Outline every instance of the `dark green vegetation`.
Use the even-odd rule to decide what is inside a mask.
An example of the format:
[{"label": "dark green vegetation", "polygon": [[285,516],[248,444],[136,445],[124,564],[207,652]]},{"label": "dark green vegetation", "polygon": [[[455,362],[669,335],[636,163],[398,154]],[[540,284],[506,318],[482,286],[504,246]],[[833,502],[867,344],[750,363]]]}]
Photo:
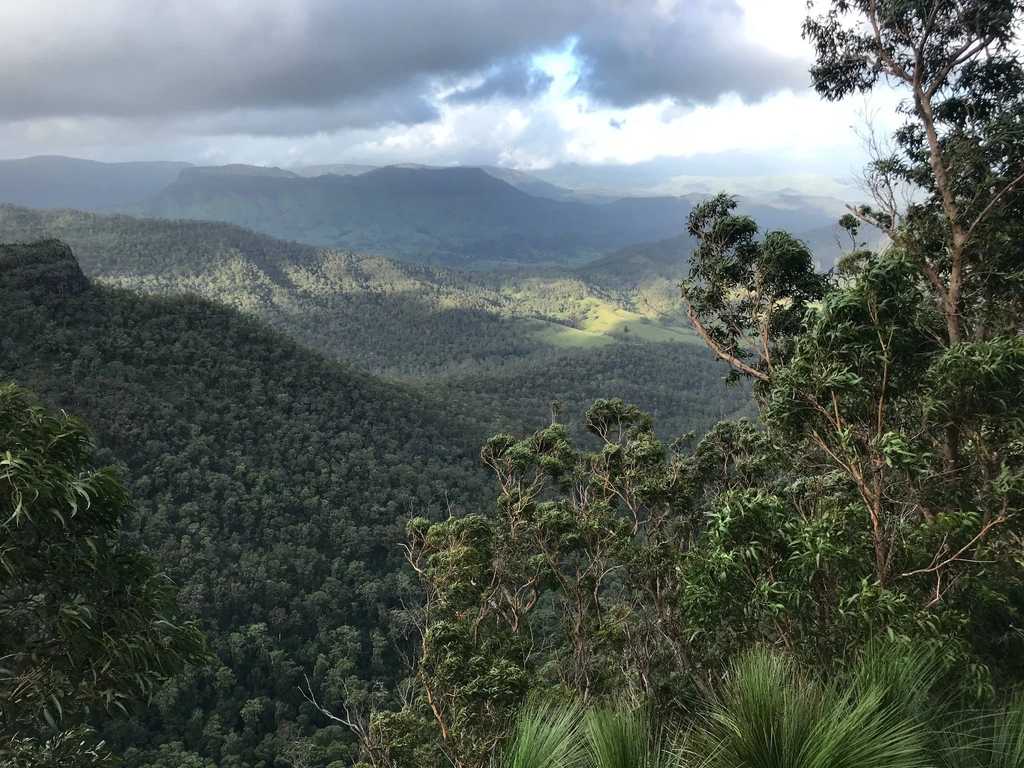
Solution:
[{"label": "dark green vegetation", "polygon": [[[46,757],[55,764],[72,765],[57,759],[67,741],[76,765],[105,763],[107,753],[88,727],[90,713],[123,714],[149,699],[160,684],[188,664],[206,661],[202,633],[197,625],[179,622],[175,590],[152,557],[118,544],[119,533],[133,510],[129,493],[111,467],[96,470],[94,449],[86,426],[75,418],[57,417],[33,405],[25,393],[9,385],[0,386],[0,646],[0,757],[5,764],[30,765]],[[81,751],[87,751],[93,759],[82,760]]]},{"label": "dark green vegetation", "polygon": [[759,650],[739,657],[706,716],[682,733],[644,708],[604,706],[585,710],[577,704],[531,704],[520,715],[511,736],[494,765],[498,768],[733,768],[740,766],[803,768],[1007,768],[1020,765],[1024,755],[1024,701],[1018,698],[999,706],[979,706],[951,693],[946,685],[949,668],[933,651],[894,644],[877,644],[843,674],[829,678],[802,667],[783,654]]},{"label": "dark green vegetation", "polygon": [[[436,764],[445,756],[460,768],[488,767],[507,744],[511,766],[552,755],[567,765],[574,754],[593,765],[656,765],[650,725],[601,712],[612,701],[643,703],[686,734],[671,764],[731,767],[1023,765],[1024,721],[1015,691],[1024,683],[1024,264],[1020,254],[1024,207],[1024,66],[1010,50],[1024,9],[1017,0],[966,3],[836,0],[805,29],[820,54],[814,84],[827,99],[870,89],[882,76],[903,83],[911,99],[891,156],[878,157],[867,172],[879,198],[841,220],[853,247],[834,274],[819,274],[807,245],[784,233],[765,233],[724,194],[701,204],[689,216],[688,229],[697,242],[682,289],[687,318],[738,380],[751,380],[759,423],[721,422],[691,448],[659,442],[650,416],[618,400],[596,402],[585,420],[598,448],[583,447],[557,422],[527,438],[498,434],[482,451],[500,486],[496,514],[412,520],[407,528],[409,561],[427,591],[423,608],[402,615],[421,642],[411,680],[400,699],[380,702],[360,733],[365,762],[378,768]],[[537,695],[588,709],[589,759],[571,709],[518,720],[536,745],[529,751],[514,739],[517,713]],[[892,244],[880,251],[863,247],[863,226],[881,228]],[[911,184],[920,188],[918,201],[899,210],[887,192]],[[891,651],[876,658],[883,637]]]},{"label": "dark green vegetation", "polygon": [[689,332],[659,316],[653,308],[676,309],[679,280],[685,269],[687,239],[631,247],[575,270],[463,272],[283,242],[230,225],[208,222],[155,221],[63,211],[43,212],[0,205],[0,236],[21,241],[56,236],[70,244],[88,276],[110,284],[151,293],[194,293],[263,317],[294,338],[364,370],[407,378],[456,398],[481,396],[496,427],[532,430],[546,419],[552,399],[566,400],[567,413],[579,418],[594,398],[621,395],[666,418],[659,426],[666,438],[706,427],[743,404],[743,397],[720,386],[718,368]]},{"label": "dark green vegetation", "polygon": [[[662,441],[649,414],[616,398],[595,401],[578,435],[555,414],[531,435],[517,428],[486,440],[480,458],[497,486],[488,484],[474,455],[483,430],[530,410],[529,388],[583,393],[569,373],[577,362],[628,351],[663,366],[651,384],[662,397],[672,346],[629,345],[633,320],[606,337],[613,346],[568,351],[546,372],[532,355],[500,355],[432,393],[354,373],[243,316],[192,297],[148,298],[86,283],[67,249],[54,241],[5,248],[0,256],[0,299],[5,312],[0,371],[93,420],[103,449],[124,462],[139,502],[123,543],[148,545],[181,584],[180,610],[206,625],[215,663],[177,675],[138,719],[96,723],[131,766],[332,766],[489,768],[498,764],[746,768],[1024,766],[1024,517],[1024,267],[1019,248],[1024,217],[1024,68],[1013,53],[1023,0],[834,0],[804,28],[819,54],[813,82],[826,99],[869,90],[883,77],[907,89],[906,126],[867,172],[879,199],[842,219],[852,249],[833,273],[821,274],[801,239],[762,230],[725,195],[704,201],[686,219],[694,245],[679,299],[697,334],[750,390],[757,421],[723,420],[697,441]],[[625,312],[671,277],[633,279],[632,264],[655,266],[671,243],[617,254],[581,270],[532,275],[513,271],[478,277],[292,246],[288,263],[271,240],[249,239],[240,268],[217,278],[227,295],[252,296],[253,283],[310,291],[300,267],[315,265],[338,300],[343,284],[406,284],[433,297],[478,297],[485,315],[517,323],[546,321],[500,305],[567,317],[565,332],[586,333],[606,305]],[[148,274],[177,290],[191,266],[183,252]],[[917,186],[915,202],[898,209],[887,190]],[[892,246],[867,248],[866,225],[882,230]],[[276,172],[246,172],[259,183],[294,181]],[[483,415],[474,409],[486,397],[506,412]],[[187,233],[188,222],[139,230]],[[141,263],[120,244],[109,258]],[[232,254],[220,243],[205,254]]]},{"label": "dark green vegetation", "polygon": [[101,216],[68,211],[36,211],[0,205],[0,233],[5,239],[27,241],[54,236],[71,245],[86,274],[105,283],[152,293],[195,293],[261,316],[299,340],[369,371],[404,376],[470,368],[544,351],[547,346],[592,346],[628,341],[693,340],[684,329],[661,322],[654,308],[673,310],[678,303],[675,286],[685,272],[688,243],[685,239],[634,247],[574,270],[464,272],[281,241],[233,226],[209,222],[138,220],[123,216]]},{"label": "dark green vegetation", "polygon": [[0,160],[0,202],[36,208],[72,208],[89,211],[112,211],[120,207],[149,198],[176,180],[183,168],[190,167],[188,163],[170,162],[103,163],[61,156],[40,156],[14,160]]},{"label": "dark green vegetation", "polygon": [[[0,255],[0,301],[4,320],[0,343],[0,377],[32,388],[46,402],[82,416],[94,427],[104,461],[122,460],[138,506],[125,541],[152,549],[180,589],[183,615],[201,622],[217,662],[179,677],[160,692],[155,705],[133,724],[107,729],[103,736],[136,766],[163,759],[179,766],[183,750],[214,758],[222,765],[254,765],[301,745],[322,764],[353,758],[350,735],[314,712],[298,691],[305,672],[331,708],[377,681],[391,687],[404,667],[390,641],[392,610],[416,600],[419,589],[401,566],[402,520],[415,516],[443,517],[452,508],[478,513],[493,492],[476,455],[487,434],[504,425],[547,423],[551,397],[565,398],[570,413],[586,400],[628,386],[648,390],[653,408],[672,414],[674,423],[702,428],[737,406],[736,395],[721,388],[714,365],[692,345],[620,345],[593,352],[599,358],[620,347],[627,354],[593,366],[586,349],[556,352],[556,377],[534,361],[509,369],[505,388],[496,372],[453,381],[442,397],[391,384],[332,362],[232,310],[189,297],[145,298],[123,290],[88,285],[67,247],[46,241],[30,246],[5,247]],[[695,357],[683,375],[668,350],[690,349]],[[635,380],[628,366],[642,363],[653,378]],[[690,392],[675,391],[675,381],[693,386]],[[643,362],[643,350],[664,350]],[[500,405],[489,414],[478,403]]]},{"label": "dark green vegetation", "polygon": [[[340,686],[351,677],[362,687],[374,679],[391,680],[399,662],[386,641],[388,610],[416,592],[398,568],[401,520],[411,514],[435,515],[452,504],[475,509],[487,487],[474,459],[480,429],[448,414],[439,402],[332,363],[233,311],[191,298],[158,299],[106,288],[86,287],[70,252],[51,242],[0,251],[0,290],[4,319],[0,350],[0,378],[32,387],[44,400],[82,416],[93,426],[104,457],[123,461],[138,506],[125,541],[150,547],[179,587],[182,614],[201,622],[218,662],[180,677],[160,692],[156,706],[135,723],[106,736],[119,749],[156,746],[157,740],[173,739],[231,766],[232,755],[253,765],[282,748],[287,728],[310,721],[297,687],[307,672],[317,686]],[[344,738],[333,747],[338,757],[347,755]]]}]

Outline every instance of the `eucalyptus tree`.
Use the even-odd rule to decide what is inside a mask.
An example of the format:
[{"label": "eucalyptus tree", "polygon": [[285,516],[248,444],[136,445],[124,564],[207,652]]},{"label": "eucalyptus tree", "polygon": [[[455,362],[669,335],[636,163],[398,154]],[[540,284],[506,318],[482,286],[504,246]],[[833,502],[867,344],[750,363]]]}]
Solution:
[{"label": "eucalyptus tree", "polygon": [[1024,170],[1023,70],[1013,49],[1024,5],[1014,0],[834,0],[805,22],[804,33],[817,49],[813,83],[825,99],[836,99],[886,83],[907,95],[901,109],[906,119],[888,154],[879,154],[865,174],[876,205],[854,207],[841,224],[853,232],[862,224],[880,227],[892,242],[880,252],[857,251],[844,260],[836,276],[816,276],[808,255],[784,233],[759,234],[755,223],[733,214],[734,203],[723,195],[695,209],[689,229],[699,240],[683,290],[693,325],[738,377],[752,377],[767,439],[776,445],[762,460],[775,460],[775,472],[711,500],[709,535],[702,541],[706,573],[718,573],[718,583],[752,587],[720,590],[713,578],[696,579],[687,597],[692,620],[708,607],[707,626],[715,626],[711,608],[731,605],[731,627],[759,628],[752,636],[803,651],[818,638],[833,638],[820,649],[841,657],[879,631],[947,637],[949,651],[1019,675],[1004,649],[1018,646],[1022,552],[1020,507],[1024,493],[1024,327],[1020,310],[1024,289],[1024,260],[1020,256]]}]

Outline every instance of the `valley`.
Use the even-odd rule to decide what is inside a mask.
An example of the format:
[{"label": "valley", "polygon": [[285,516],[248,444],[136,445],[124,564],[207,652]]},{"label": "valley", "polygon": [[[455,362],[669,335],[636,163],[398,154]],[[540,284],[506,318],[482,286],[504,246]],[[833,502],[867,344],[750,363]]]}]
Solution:
[{"label": "valley", "polygon": [[[80,415],[93,426],[103,459],[122,465],[138,506],[122,538],[157,554],[180,589],[182,615],[203,624],[216,662],[175,680],[158,706],[145,711],[129,730],[106,733],[132,766],[151,766],[172,739],[176,755],[238,755],[252,763],[261,749],[288,751],[288,736],[309,719],[298,688],[306,673],[335,709],[355,692],[396,685],[406,649],[391,623],[402,605],[421,598],[399,555],[405,519],[491,513],[494,482],[476,457],[496,432],[524,436],[557,418],[582,447],[596,445],[583,416],[596,400],[622,398],[649,413],[665,443],[705,432],[722,420],[755,415],[747,386],[732,390],[721,382],[726,370],[684,324],[679,289],[694,241],[682,231],[695,199],[585,199],[524,174],[499,169],[369,168],[312,169],[308,175],[244,166],[175,169],[176,178],[163,186],[168,168],[93,168],[87,164],[49,197],[29,201],[94,202],[93,211],[0,204],[0,241],[28,243],[0,251],[0,299],[4,307],[0,377],[32,389],[45,404]],[[310,731],[326,762],[355,760],[358,747],[348,733],[323,723]],[[255,702],[265,715],[240,721],[237,713]],[[782,223],[795,214],[779,205],[769,216]]]},{"label": "valley", "polygon": [[0,765],[12,768],[1024,768],[1024,63],[1024,0],[487,1],[77,2],[0,3],[0,101]]},{"label": "valley", "polygon": [[[454,396],[494,387],[496,372],[512,380],[543,364],[574,372],[569,380],[547,392],[539,379],[507,410],[499,402],[493,414],[516,414],[509,425],[524,430],[546,417],[551,399],[568,399],[578,416],[595,397],[616,395],[608,380],[668,381],[706,370],[705,387],[717,389],[715,363],[687,329],[657,313],[678,310],[677,284],[685,267],[685,239],[629,248],[577,269],[461,271],[285,242],[226,224],[152,220],[64,211],[50,212],[0,206],[0,231],[5,239],[27,241],[54,236],[70,245],[88,277],[108,285],[154,294],[202,296],[260,317],[300,341],[354,367],[440,389]],[[663,428],[681,433],[717,420],[696,410],[655,403],[639,388],[635,397],[642,406],[671,414]],[[724,389],[721,403],[731,402]]]}]

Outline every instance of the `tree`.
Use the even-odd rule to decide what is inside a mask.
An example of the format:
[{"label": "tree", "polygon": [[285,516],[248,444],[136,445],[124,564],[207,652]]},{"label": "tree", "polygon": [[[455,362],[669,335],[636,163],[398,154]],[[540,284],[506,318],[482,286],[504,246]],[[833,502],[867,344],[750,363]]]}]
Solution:
[{"label": "tree", "polygon": [[[1024,645],[1018,628],[1024,611],[1024,328],[1020,309],[1024,262],[1019,257],[1024,112],[1018,91],[1024,72],[1009,50],[1024,6],[1003,0],[836,0],[804,27],[819,51],[814,83],[827,99],[872,88],[883,76],[910,89],[894,154],[878,157],[867,174],[878,205],[855,207],[839,224],[853,235],[855,250],[835,274],[818,275],[807,247],[786,233],[763,232],[723,194],[694,209],[688,227],[698,242],[682,292],[691,326],[731,368],[730,379],[752,378],[760,423],[720,423],[689,452],[668,452],[650,436],[650,419],[620,403],[598,402],[587,418],[591,432],[604,442],[599,453],[578,453],[558,424],[523,441],[500,435],[488,444],[484,459],[498,474],[502,495],[483,548],[462,538],[436,538],[429,562],[448,565],[495,551],[494,542],[516,539],[519,553],[508,573],[543,591],[531,604],[530,628],[548,627],[524,648],[580,700],[638,690],[657,698],[665,681],[684,676],[711,702],[716,680],[728,678],[731,660],[760,647],[760,680],[746,693],[769,696],[757,732],[778,747],[778,712],[798,715],[793,736],[834,731],[821,746],[825,763],[876,728],[876,763],[902,737],[876,693],[804,685],[793,674],[804,662],[832,680],[867,657],[880,634],[909,649],[928,649],[949,673],[948,690],[987,696],[999,682],[1024,680]],[[497,559],[487,554],[486,585],[465,604],[483,615],[504,600]],[[730,763],[722,747],[738,730],[712,705],[711,719],[724,727],[707,751]],[[882,227],[892,244],[871,252],[856,240],[862,223]],[[783,687],[808,693],[810,721]],[[549,609],[559,621],[557,634],[540,620]],[[897,201],[897,185],[911,188],[906,206]],[[757,741],[743,737],[732,745],[741,751]],[[456,531],[453,520],[428,530]]]},{"label": "tree", "polygon": [[[763,586],[762,617],[772,616],[777,642],[790,644],[812,582],[790,568],[819,548],[817,556],[857,553],[866,543],[871,565],[855,556],[834,578],[813,567],[832,589],[830,618],[814,635],[847,639],[851,650],[867,636],[847,624],[849,615],[861,613],[863,629],[941,635],[952,650],[965,641],[991,665],[1005,668],[1003,653],[990,653],[992,635],[1013,643],[1022,538],[1019,512],[1024,494],[1024,348],[1020,310],[1022,265],[1018,252],[1023,161],[1019,88],[1023,71],[1010,49],[1024,5],[1013,2],[838,0],[804,26],[818,53],[814,82],[826,99],[871,89],[882,77],[908,90],[907,125],[896,135],[896,152],[876,159],[867,175],[879,207],[859,206],[841,224],[855,234],[859,220],[882,228],[893,244],[877,254],[860,250],[843,262],[841,279],[823,278],[815,301],[783,296],[778,302],[750,277],[749,266],[777,234],[756,241],[757,225],[732,215],[728,200],[721,197],[695,209],[690,228],[701,242],[691,261],[691,278],[682,286],[691,317],[697,317],[713,350],[740,375],[753,377],[767,436],[796,460],[776,464],[776,472],[711,503],[728,526],[719,532],[730,548],[708,558],[726,558],[728,574],[748,554],[777,541],[779,559],[754,579]],[[770,329],[777,306],[800,310],[775,338],[747,330]],[[808,261],[797,263],[787,285],[803,286],[811,277]],[[903,207],[894,190],[902,183],[913,190]],[[772,525],[738,526],[771,519]],[[776,540],[792,525],[787,541]]]},{"label": "tree", "polygon": [[812,254],[806,245],[784,232],[771,232],[758,240],[758,226],[750,217],[733,215],[737,200],[723,193],[695,208],[688,219],[688,232],[700,242],[691,258],[691,274],[681,287],[687,317],[691,326],[717,355],[729,362],[735,372],[765,383],[773,369],[784,362],[785,345],[798,328],[807,306],[820,299],[827,285],[827,278],[815,272]]},{"label": "tree", "polygon": [[[823,14],[807,19],[803,32],[816,48],[817,61],[811,72],[816,89],[827,100],[838,100],[852,93],[871,91],[881,79],[908,94],[901,110],[908,116],[905,126],[896,134],[894,152],[876,158],[866,175],[881,210],[857,209],[854,214],[885,231],[921,272],[929,291],[937,298],[948,345],[1009,331],[1020,322],[1020,289],[1024,274],[1007,237],[1018,232],[1024,165],[1021,119],[1024,114],[1024,71],[1013,48],[1024,7],[1020,0],[831,0]],[[903,211],[896,190],[907,184],[922,193]]]},{"label": "tree", "polygon": [[8,385],[0,387],[0,667],[0,750],[10,750],[10,759],[23,759],[34,738],[44,740],[38,754],[66,765],[70,754],[101,754],[102,748],[89,746],[88,731],[79,728],[101,713],[123,715],[150,698],[160,683],[189,663],[201,663],[206,657],[204,638],[197,625],[177,619],[176,590],[151,556],[119,545],[118,536],[132,505],[130,495],[112,467],[94,469],[95,450],[87,427],[75,418],[53,415],[33,404],[26,391]]}]

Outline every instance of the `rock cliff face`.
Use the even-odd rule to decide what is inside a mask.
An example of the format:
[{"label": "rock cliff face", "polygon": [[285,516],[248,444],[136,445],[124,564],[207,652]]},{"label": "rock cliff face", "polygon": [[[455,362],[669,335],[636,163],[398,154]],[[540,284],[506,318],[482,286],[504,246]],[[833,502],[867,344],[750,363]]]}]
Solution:
[{"label": "rock cliff face", "polygon": [[88,288],[89,284],[69,246],[55,238],[22,244],[0,244],[0,293],[27,295],[34,298],[57,297],[78,294]]}]

